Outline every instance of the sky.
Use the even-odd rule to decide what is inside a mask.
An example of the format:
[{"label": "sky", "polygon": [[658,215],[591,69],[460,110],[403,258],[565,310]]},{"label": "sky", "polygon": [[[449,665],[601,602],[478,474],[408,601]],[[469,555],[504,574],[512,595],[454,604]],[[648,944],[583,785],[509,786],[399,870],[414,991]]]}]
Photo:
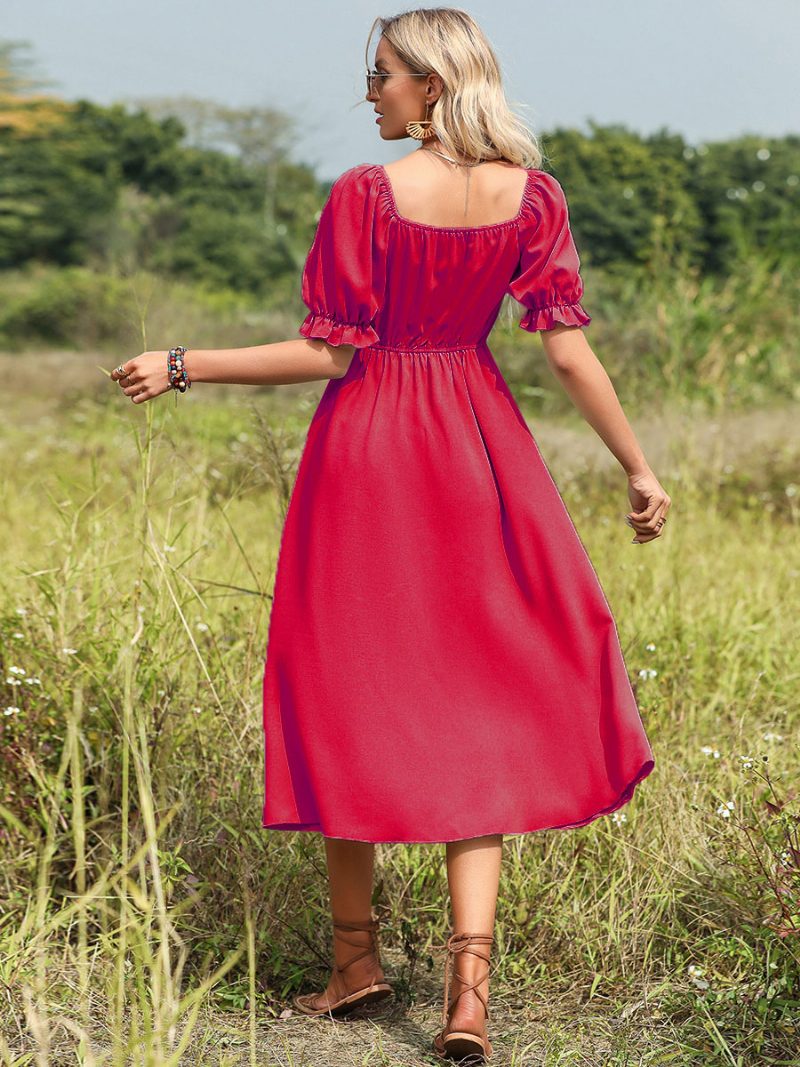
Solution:
[{"label": "sky", "polygon": [[[370,103],[354,107],[364,96],[365,46],[374,19],[396,14],[415,6],[382,7],[366,2],[187,0],[0,0],[0,39],[29,42],[34,74],[54,82],[45,89],[73,101],[84,97],[103,104],[166,96],[190,96],[234,106],[274,107],[291,113],[299,133],[290,158],[310,165],[321,179],[331,179],[358,162],[388,163],[415,149],[415,140],[382,142]],[[616,0],[572,0],[566,5],[538,0],[484,1],[462,5],[483,28],[497,54],[511,108],[539,135],[561,125],[589,133],[588,123],[620,124],[642,135],[665,129],[695,143],[749,134],[776,136],[800,133],[800,0]],[[379,36],[376,29],[369,49],[371,63]]]}]

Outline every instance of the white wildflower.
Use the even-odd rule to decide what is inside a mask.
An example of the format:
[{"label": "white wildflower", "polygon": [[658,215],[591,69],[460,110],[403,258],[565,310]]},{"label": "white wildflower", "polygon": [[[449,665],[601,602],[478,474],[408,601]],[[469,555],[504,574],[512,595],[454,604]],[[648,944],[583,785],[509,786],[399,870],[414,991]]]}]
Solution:
[{"label": "white wildflower", "polygon": [[784,740],[784,736],[778,733],[769,731],[762,736],[765,741],[770,741],[781,742]]},{"label": "white wildflower", "polygon": [[658,672],[657,670],[650,668],[644,668],[639,670],[639,678],[653,678],[657,676]]},{"label": "white wildflower", "polygon": [[62,652],[66,654],[75,654],[79,651],[78,650],[73,648],[67,647],[63,647]]},{"label": "white wildflower", "polygon": [[20,708],[16,706],[12,705],[8,706],[4,709],[4,715],[9,716],[13,714],[20,714]]},{"label": "white wildflower", "polygon": [[690,979],[697,988],[704,989],[709,989],[709,982],[703,977],[705,974],[705,970],[694,965],[690,965],[687,969],[687,973]]},{"label": "white wildflower", "polygon": [[11,666],[7,669],[12,673],[20,675],[25,675],[26,671],[22,668],[17,666]]},{"label": "white wildflower", "polygon": [[720,758],[720,751],[710,746],[706,745],[701,748],[702,752],[707,755],[713,755],[714,758]]}]

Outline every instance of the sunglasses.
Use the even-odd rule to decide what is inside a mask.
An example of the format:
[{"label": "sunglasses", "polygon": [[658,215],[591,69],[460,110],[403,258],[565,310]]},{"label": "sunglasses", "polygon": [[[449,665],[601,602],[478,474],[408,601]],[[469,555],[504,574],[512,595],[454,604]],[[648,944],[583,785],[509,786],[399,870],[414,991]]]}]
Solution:
[{"label": "sunglasses", "polygon": [[383,79],[393,76],[426,77],[429,75],[422,73],[394,72],[384,73],[374,70],[366,70],[367,95],[371,95],[375,91],[380,92],[380,88],[376,86],[377,79]]}]

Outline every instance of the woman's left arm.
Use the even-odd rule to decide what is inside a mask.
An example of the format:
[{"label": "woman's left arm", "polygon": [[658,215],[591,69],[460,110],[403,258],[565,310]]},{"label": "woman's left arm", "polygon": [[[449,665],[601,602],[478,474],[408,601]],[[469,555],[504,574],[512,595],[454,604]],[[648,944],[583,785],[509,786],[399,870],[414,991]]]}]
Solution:
[{"label": "woman's left arm", "polygon": [[541,332],[545,353],[553,373],[580,412],[602,439],[621,464],[628,476],[628,495],[634,510],[627,513],[626,520],[635,533],[634,543],[645,543],[660,536],[672,502],[650,467],[626,417],[609,376],[591,348],[581,326],[559,324]]},{"label": "woman's left arm", "polygon": [[[355,351],[354,345],[333,346],[320,339],[303,337],[259,346],[221,350],[187,349],[184,358],[184,366],[191,382],[254,385],[292,384],[344,377]],[[117,368],[110,374],[113,380],[118,381],[123,392],[135,403],[142,403],[171,390],[167,370],[167,350],[145,352],[121,364],[123,373]]]},{"label": "woman's left arm", "polygon": [[651,470],[625,415],[609,376],[590,346],[581,327],[558,324],[551,329],[541,332],[542,341],[548,362],[553,373],[584,418],[594,428],[629,476]]}]

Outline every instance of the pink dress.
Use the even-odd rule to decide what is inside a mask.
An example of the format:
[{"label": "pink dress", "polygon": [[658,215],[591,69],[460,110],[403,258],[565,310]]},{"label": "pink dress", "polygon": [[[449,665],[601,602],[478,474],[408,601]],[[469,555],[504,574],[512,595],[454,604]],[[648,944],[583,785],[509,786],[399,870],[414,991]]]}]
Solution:
[{"label": "pink dress", "polygon": [[506,293],[525,306],[519,326],[530,331],[591,322],[580,303],[583,287],[563,189],[551,174],[531,168],[517,216],[493,225],[440,228],[400,216],[385,169],[361,163],[338,177],[325,204],[304,269],[301,294],[309,310],[300,334],[357,347],[346,374],[328,383],[310,422],[281,538],[263,675],[265,774],[262,827],[373,842],[433,842],[581,826],[624,805],[654,766],[608,602],[567,509],[486,342]]}]

